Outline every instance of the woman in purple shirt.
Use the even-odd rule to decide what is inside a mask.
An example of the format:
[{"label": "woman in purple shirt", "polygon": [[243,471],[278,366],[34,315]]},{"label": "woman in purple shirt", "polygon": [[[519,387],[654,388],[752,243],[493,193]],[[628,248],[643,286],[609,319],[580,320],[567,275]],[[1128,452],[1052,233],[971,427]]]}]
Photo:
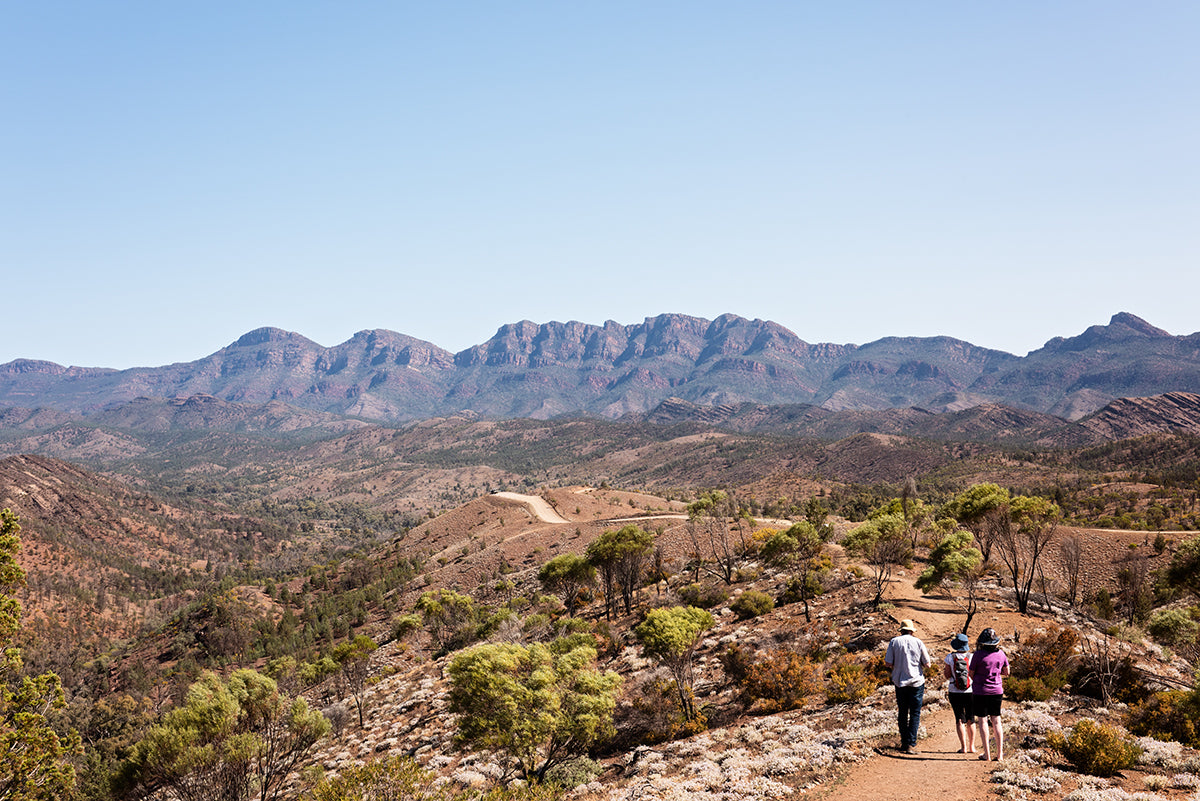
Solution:
[{"label": "woman in purple shirt", "polygon": [[1003,677],[1009,675],[1009,661],[999,646],[999,637],[993,628],[986,628],[980,634],[969,667],[973,697],[974,714],[978,722],[979,735],[984,746],[984,753],[980,756],[980,760],[992,760],[992,754],[987,725],[988,718],[995,736],[997,751],[996,760],[1004,760],[1003,731],[1001,721],[1001,702],[1003,695]]}]

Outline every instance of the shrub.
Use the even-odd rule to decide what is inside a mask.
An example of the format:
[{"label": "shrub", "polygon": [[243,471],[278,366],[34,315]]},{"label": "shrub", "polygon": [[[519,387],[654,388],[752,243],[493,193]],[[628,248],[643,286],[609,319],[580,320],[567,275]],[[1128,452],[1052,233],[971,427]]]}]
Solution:
[{"label": "shrub", "polygon": [[414,614],[406,614],[398,617],[393,623],[391,631],[391,640],[403,640],[413,633],[421,628],[421,621],[420,617]]},{"label": "shrub", "polygon": [[725,603],[729,597],[729,592],[725,587],[707,585],[700,583],[693,583],[680,588],[677,593],[681,602],[686,605],[710,609]]},{"label": "shrub", "polygon": [[774,600],[770,595],[756,590],[746,590],[732,603],[731,608],[740,619],[748,619],[760,616],[774,609]]},{"label": "shrub", "polygon": [[[628,704],[619,708],[614,724],[618,734],[611,744],[615,750],[628,751],[640,745],[666,742],[703,731],[708,723],[702,710],[697,710],[690,719],[685,715],[677,683],[664,671],[657,671],[631,685],[627,694]],[[689,699],[694,705],[694,698],[688,688]]]},{"label": "shrub", "polygon": [[494,788],[482,794],[470,788],[456,788],[439,782],[437,774],[422,767],[411,758],[398,756],[387,759],[379,759],[341,769],[337,777],[318,779],[307,797],[313,801],[366,801],[370,799],[405,799],[409,801],[554,801],[562,796],[561,786],[553,783],[528,784]]},{"label": "shrub", "polygon": [[603,765],[598,762],[587,757],[580,757],[555,766],[548,770],[545,777],[546,782],[556,785],[565,790],[569,790],[592,781],[603,771]]},{"label": "shrub", "polygon": [[799,708],[807,697],[819,691],[821,687],[817,666],[809,659],[791,651],[775,651],[749,667],[743,683],[746,697],[754,711],[769,713]]},{"label": "shrub", "polygon": [[1130,709],[1126,721],[1129,730],[1134,734],[1179,742],[1191,748],[1200,747],[1200,688],[1189,691],[1169,691],[1156,693]]},{"label": "shrub", "polygon": [[454,657],[446,669],[451,683],[448,710],[457,715],[457,742],[502,754],[521,777],[530,780],[542,779],[551,767],[581,755],[588,748],[611,735],[613,714],[622,679],[612,671],[602,672],[595,668],[596,652],[586,645],[560,654],[545,645],[498,644],[477,646]]},{"label": "shrub", "polygon": [[1014,678],[1010,677],[1004,681],[1004,692],[1006,697],[1011,700],[1021,702],[1040,702],[1049,700],[1065,681],[1058,683],[1053,682],[1049,683],[1045,680],[1040,678]]},{"label": "shrub", "polygon": [[857,702],[871,696],[880,683],[861,663],[844,658],[835,661],[828,672],[825,693],[827,703],[832,704]]},{"label": "shrub", "polygon": [[1011,676],[1005,683],[1005,695],[1017,701],[1046,701],[1067,682],[1072,666],[1076,659],[1075,648],[1078,642],[1078,636],[1073,630],[1064,628],[1052,628],[1029,636],[1022,648],[1010,657]]},{"label": "shrub", "polygon": [[1150,619],[1147,626],[1147,630],[1151,637],[1160,643],[1173,647],[1194,644],[1200,631],[1200,624],[1191,619],[1190,615],[1181,610],[1173,609],[1167,609],[1156,612]]},{"label": "shrub", "polygon": [[1109,777],[1136,764],[1141,748],[1123,736],[1116,728],[1086,718],[1077,722],[1067,733],[1053,732],[1048,736],[1048,745],[1061,754],[1079,771],[1092,776]]},{"label": "shrub", "polygon": [[792,576],[788,578],[785,588],[779,599],[779,603],[784,604],[799,602],[816,597],[824,593],[825,589],[825,582],[830,572],[826,567],[809,572],[803,576]]},{"label": "shrub", "polygon": [[727,648],[719,657],[725,673],[729,680],[739,685],[743,684],[754,663],[751,654],[743,647],[735,643]]},{"label": "shrub", "polygon": [[1094,610],[1097,617],[1107,620],[1111,620],[1115,615],[1115,609],[1110,594],[1106,588],[1101,587],[1094,595],[1091,606]]},{"label": "shrub", "polygon": [[1146,697],[1147,687],[1133,659],[1127,654],[1105,650],[1105,643],[1090,644],[1071,679],[1074,693],[1099,699],[1105,703],[1117,702],[1133,703]]}]

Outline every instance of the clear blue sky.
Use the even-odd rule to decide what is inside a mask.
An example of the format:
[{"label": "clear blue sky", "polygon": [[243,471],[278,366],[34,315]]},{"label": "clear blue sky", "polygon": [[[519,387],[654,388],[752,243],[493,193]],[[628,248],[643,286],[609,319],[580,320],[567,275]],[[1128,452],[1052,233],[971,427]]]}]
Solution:
[{"label": "clear blue sky", "polygon": [[1019,355],[1127,310],[1177,335],[1200,330],[1200,2],[1051,2],[524,2],[37,2],[0,6],[0,287],[0,362],[29,357],[85,366],[128,367],[200,359],[260,325],[280,326],[332,346],[367,328],[389,328],[456,351],[487,340],[501,324],[523,320],[633,323],[667,311],[711,318],[725,312],[776,321],[810,342],[863,343],[884,336],[948,335]]}]

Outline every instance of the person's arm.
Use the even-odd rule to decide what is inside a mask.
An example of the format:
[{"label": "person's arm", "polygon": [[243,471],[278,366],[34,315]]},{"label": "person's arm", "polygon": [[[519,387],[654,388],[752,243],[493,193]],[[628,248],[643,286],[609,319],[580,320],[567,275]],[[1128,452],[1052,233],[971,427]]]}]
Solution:
[{"label": "person's arm", "polygon": [[1004,660],[1001,670],[1001,675],[1006,677],[1010,675],[1010,669],[1009,662],[1006,654]]}]

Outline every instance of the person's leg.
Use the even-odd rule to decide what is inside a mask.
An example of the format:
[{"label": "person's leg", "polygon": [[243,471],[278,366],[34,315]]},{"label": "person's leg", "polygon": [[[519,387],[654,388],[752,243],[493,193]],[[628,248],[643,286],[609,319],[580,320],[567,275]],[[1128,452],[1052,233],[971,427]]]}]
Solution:
[{"label": "person's leg", "polygon": [[974,731],[975,724],[972,707],[973,700],[970,693],[952,693],[948,695],[955,718],[956,733],[960,743],[959,753],[974,753],[974,744],[975,740]]},{"label": "person's leg", "polygon": [[989,733],[987,728],[989,717],[985,715],[981,715],[977,717],[979,730],[979,734],[982,740],[983,752],[980,757],[981,760],[991,760],[991,751]]},{"label": "person's leg", "polygon": [[915,748],[917,741],[919,732],[921,713],[923,703],[924,685],[913,688],[912,702],[909,720],[908,737],[908,744],[910,748]]},{"label": "person's leg", "polygon": [[911,713],[912,687],[896,687],[897,721],[901,749],[910,746],[908,739],[909,720]]},{"label": "person's leg", "polygon": [[997,748],[997,760],[1004,760],[1004,741],[1003,728],[1001,720],[1001,716],[998,714],[992,718]]},{"label": "person's leg", "polygon": [[956,734],[960,744],[959,753],[965,753],[966,747],[966,743],[964,727],[964,714],[962,705],[963,701],[961,694],[955,693],[948,693],[948,698],[954,717]]}]

